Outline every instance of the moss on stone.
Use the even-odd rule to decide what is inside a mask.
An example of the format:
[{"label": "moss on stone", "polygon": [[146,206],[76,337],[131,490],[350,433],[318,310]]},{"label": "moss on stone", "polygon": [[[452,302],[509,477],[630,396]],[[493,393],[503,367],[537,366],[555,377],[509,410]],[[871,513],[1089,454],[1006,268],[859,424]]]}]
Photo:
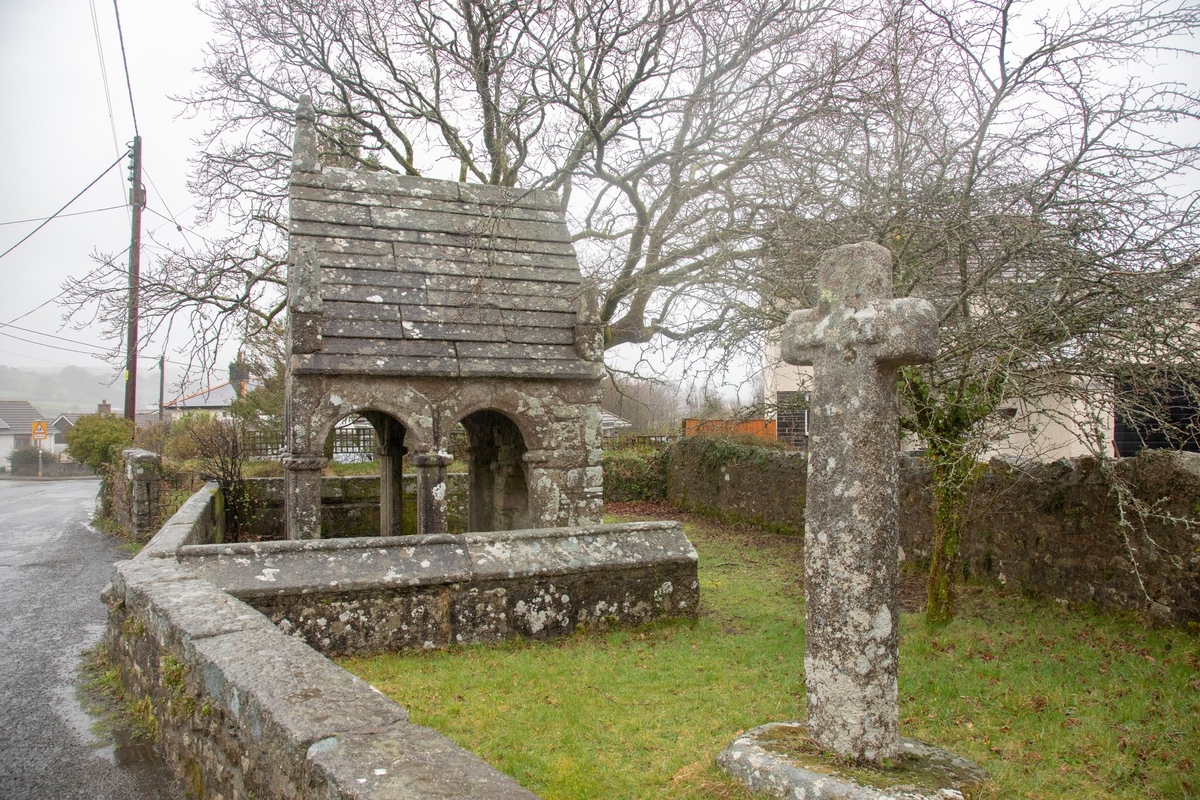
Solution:
[{"label": "moss on stone", "polygon": [[896,759],[888,759],[880,766],[867,763],[859,763],[823,749],[811,739],[803,726],[779,725],[759,734],[758,739],[763,749],[785,758],[799,767],[814,773],[841,778],[862,786],[880,789],[909,788],[919,791],[933,793],[945,788],[956,788],[968,799],[978,796],[983,782],[965,775],[951,765],[920,754],[903,752]]}]

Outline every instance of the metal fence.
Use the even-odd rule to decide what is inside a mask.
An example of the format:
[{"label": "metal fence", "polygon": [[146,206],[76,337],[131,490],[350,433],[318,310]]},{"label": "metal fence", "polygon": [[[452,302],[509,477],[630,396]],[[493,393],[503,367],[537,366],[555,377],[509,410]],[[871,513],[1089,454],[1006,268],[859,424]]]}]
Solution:
[{"label": "metal fence", "polygon": [[[345,463],[371,461],[375,459],[378,444],[374,430],[370,428],[354,428],[337,428],[334,433],[333,452],[334,460]],[[249,459],[269,460],[279,458],[285,449],[281,434],[261,431],[243,431],[243,451]]]}]

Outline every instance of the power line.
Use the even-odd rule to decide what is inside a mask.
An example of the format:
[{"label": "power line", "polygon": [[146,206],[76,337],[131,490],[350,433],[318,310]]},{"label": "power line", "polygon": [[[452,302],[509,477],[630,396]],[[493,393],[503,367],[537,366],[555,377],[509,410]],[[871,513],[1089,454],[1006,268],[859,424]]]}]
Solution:
[{"label": "power line", "polygon": [[[64,214],[56,215],[61,218],[85,215],[113,210],[127,208],[126,203],[121,205]],[[41,217],[37,218],[33,218],[0,222],[0,226],[26,223],[44,221],[49,221],[53,217]]]},{"label": "power line", "polygon": [[49,338],[80,345],[86,347],[91,347],[97,350],[108,352],[109,348],[78,341],[77,340],[43,332],[25,328],[10,324],[2,326],[5,328],[9,328],[26,333]]},{"label": "power line", "polygon": [[[145,210],[176,226],[177,231],[187,231],[208,243],[212,241],[192,228],[180,224],[172,217],[165,216],[151,207],[147,206]],[[189,249],[191,247],[190,242],[188,242]],[[155,233],[158,229],[157,227],[154,231]],[[192,247],[194,255],[195,250]],[[187,241],[185,235],[185,242]]]},{"label": "power line", "polygon": [[32,231],[16,243],[0,254],[0,259],[6,256],[39,231],[47,224],[61,213],[99,181],[114,167],[122,161],[125,156],[123,154],[112,163],[83,189],[51,216],[47,218],[38,226]]},{"label": "power line", "polygon": [[89,0],[89,3],[101,73],[109,115],[115,153],[119,153],[119,147],[114,115],[112,105],[109,83],[106,70],[106,66],[95,5],[95,0]]},{"label": "power line", "polygon": [[[143,167],[143,171],[159,199],[163,203],[171,222],[175,224],[177,232],[180,232],[188,248],[196,255],[195,249],[191,244],[184,232],[185,228],[178,221],[167,203],[165,198],[158,189],[152,177],[147,170]],[[161,217],[162,215],[152,209],[147,209]]]},{"label": "power line", "polygon": [[62,362],[36,356],[30,356],[26,354],[10,351],[0,350],[0,354],[14,356],[18,358],[35,359],[40,363],[48,363],[68,367],[76,367],[80,365],[74,363]]},{"label": "power line", "polygon": [[[70,291],[69,289],[63,289],[59,293],[6,323],[0,323],[0,328],[7,327],[20,320],[31,315],[42,308],[57,300]],[[114,260],[119,258],[127,252],[128,248],[115,255],[105,264],[111,266]],[[101,265],[88,273],[82,280],[86,280],[106,265]]]},{"label": "power line", "polygon": [[117,0],[113,0],[114,10],[116,17],[118,31],[128,93],[135,132],[135,134],[140,136],[134,104],[129,71],[124,41]]},{"label": "power line", "polygon": [[53,350],[88,355],[94,357],[99,355],[99,352],[73,349],[28,339],[5,332],[0,329],[0,336],[2,336]]}]

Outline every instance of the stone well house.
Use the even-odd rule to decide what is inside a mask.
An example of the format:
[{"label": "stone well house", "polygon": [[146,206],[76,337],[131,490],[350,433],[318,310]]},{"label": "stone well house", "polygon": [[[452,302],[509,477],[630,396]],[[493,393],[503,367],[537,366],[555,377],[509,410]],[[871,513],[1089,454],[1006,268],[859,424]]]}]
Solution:
[{"label": "stone well house", "polygon": [[324,442],[340,420],[362,416],[376,429],[381,467],[381,535],[400,533],[404,455],[417,476],[417,532],[444,532],[448,437],[459,423],[467,433],[469,528],[478,531],[598,524],[602,516],[601,413],[602,342],[598,315],[583,283],[558,198],[547,192],[467,184],[321,166],[311,104],[299,107],[290,191],[289,300],[285,403],[285,475],[288,538],[320,537],[320,483]]}]

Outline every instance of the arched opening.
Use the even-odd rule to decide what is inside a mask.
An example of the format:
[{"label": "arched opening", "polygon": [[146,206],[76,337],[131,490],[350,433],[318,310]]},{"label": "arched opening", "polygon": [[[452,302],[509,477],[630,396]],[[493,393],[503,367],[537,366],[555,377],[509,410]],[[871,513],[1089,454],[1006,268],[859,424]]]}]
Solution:
[{"label": "arched opening", "polygon": [[480,410],[461,419],[468,441],[468,531],[518,530],[530,527],[527,467],[523,457],[527,449],[522,435],[516,424],[502,413],[491,410]]},{"label": "arched opening", "polygon": [[[404,446],[405,426],[392,416],[383,412],[367,409],[347,415],[334,425],[325,442],[325,458],[343,464],[364,464],[362,475],[379,474],[378,536],[395,536],[405,534],[403,492],[403,457],[407,451]],[[362,535],[372,535],[375,531],[360,530]],[[364,466],[368,464],[375,465],[376,469]],[[355,513],[349,507],[346,514]],[[414,528],[411,519],[408,528]]]}]

